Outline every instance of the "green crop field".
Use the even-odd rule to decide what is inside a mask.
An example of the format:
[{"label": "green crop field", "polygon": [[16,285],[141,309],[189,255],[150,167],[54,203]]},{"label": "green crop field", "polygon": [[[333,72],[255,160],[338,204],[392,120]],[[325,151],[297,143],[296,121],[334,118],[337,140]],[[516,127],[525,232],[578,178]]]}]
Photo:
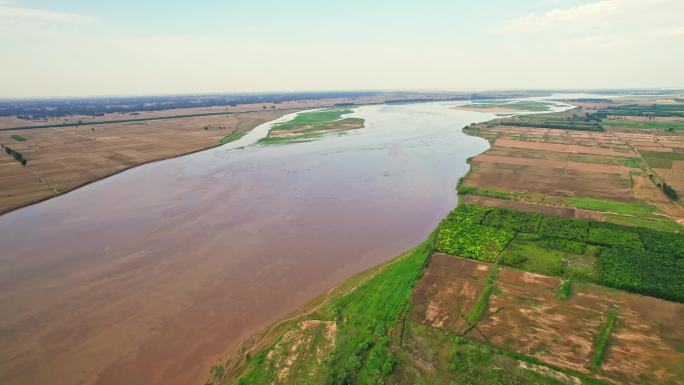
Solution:
[{"label": "green crop field", "polygon": [[643,217],[649,217],[653,215],[655,208],[647,204],[639,202],[626,202],[601,199],[587,198],[571,198],[566,202],[570,205],[577,208],[621,214],[633,215]]},{"label": "green crop field", "polygon": [[530,111],[539,112],[548,111],[556,104],[554,103],[535,101],[485,101],[476,103],[463,105],[467,108],[490,109],[488,108],[496,109],[501,108],[524,111]]},{"label": "green crop field", "polygon": [[604,127],[609,128],[639,129],[646,130],[666,130],[670,129],[674,131],[684,131],[684,121],[638,121],[623,119],[619,120],[611,119],[604,119],[600,122]]},{"label": "green crop field", "polygon": [[642,227],[665,232],[684,232],[684,226],[683,226],[672,220],[668,219],[649,219],[627,216],[609,214],[605,216],[605,220],[615,223],[630,226]]},{"label": "green crop field", "polygon": [[23,137],[19,135],[16,134],[12,134],[14,135],[10,135],[12,136],[10,137],[16,141],[26,141],[26,138]]},{"label": "green crop field", "polygon": [[[684,235],[625,226],[611,223],[554,217],[512,210],[466,205],[461,205],[450,214],[438,229],[435,247],[437,251],[482,261],[496,262],[543,274],[591,281],[612,287],[671,300],[684,301]],[[600,255],[596,264],[596,252]]]},{"label": "green crop field", "polygon": [[657,104],[641,105],[637,104],[627,105],[609,106],[600,110],[600,113],[604,115],[640,116],[678,117],[684,116],[684,104],[678,103],[680,104]]},{"label": "green crop field", "polygon": [[647,162],[649,166],[653,168],[670,169],[672,166],[674,160],[684,160],[684,153],[680,152],[666,152],[646,151],[642,151],[641,154],[643,159]]}]

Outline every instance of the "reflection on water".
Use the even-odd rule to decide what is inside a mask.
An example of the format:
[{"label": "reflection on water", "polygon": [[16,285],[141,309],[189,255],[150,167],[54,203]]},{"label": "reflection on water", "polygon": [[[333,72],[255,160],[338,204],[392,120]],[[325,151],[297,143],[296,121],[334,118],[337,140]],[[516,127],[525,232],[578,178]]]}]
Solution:
[{"label": "reflection on water", "polygon": [[228,353],[239,340],[347,276],[387,260],[422,241],[456,203],[455,182],[468,170],[465,160],[489,147],[485,140],[464,135],[460,129],[471,122],[491,119],[495,115],[450,109],[447,103],[358,107],[354,115],[366,119],[366,128],[312,142],[275,146],[241,146],[254,140],[259,129],[238,143],[179,158],[142,166],[51,200],[0,216],[1,257],[0,290],[0,383],[103,384],[200,384],[214,360]]}]

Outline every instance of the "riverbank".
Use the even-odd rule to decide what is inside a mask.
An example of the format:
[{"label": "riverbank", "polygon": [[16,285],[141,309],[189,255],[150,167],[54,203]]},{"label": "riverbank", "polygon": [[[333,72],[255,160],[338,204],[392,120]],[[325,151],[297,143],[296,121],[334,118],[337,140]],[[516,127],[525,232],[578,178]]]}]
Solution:
[{"label": "riverbank", "polygon": [[[546,200],[546,211],[524,201],[530,193],[493,189],[472,176],[482,172],[480,164],[498,159],[485,154],[471,160],[472,168],[459,188],[462,197],[477,196],[479,205],[455,210],[424,245],[378,268],[344,283],[337,297],[325,296],[323,300],[276,325],[278,332],[260,334],[228,362],[221,362],[212,369],[211,384],[322,383],[445,383],[454,381],[550,384],[572,383],[577,384],[638,383],[646,377],[654,384],[668,384],[683,380],[676,367],[681,334],[676,326],[682,319],[684,305],[605,289],[587,281],[670,299],[682,292],[651,292],[645,289],[649,273],[662,278],[672,273],[672,287],[682,283],[676,272],[643,271],[638,286],[615,286],[614,274],[633,274],[626,271],[591,272],[594,258],[602,267],[618,241],[639,249],[660,250],[648,258],[663,258],[664,267],[672,256],[657,244],[661,239],[684,242],[683,236],[593,222],[538,215],[564,215]],[[553,237],[570,236],[570,227],[592,227],[582,238],[563,239],[564,251],[539,240],[533,233],[553,226]],[[629,210],[631,215],[652,215],[643,205],[579,199],[576,204],[591,203],[593,209]],[[542,145],[525,151],[530,158],[543,153]],[[468,131],[493,128],[490,122],[468,127]],[[433,248],[472,260],[433,253]],[[503,209],[508,203],[531,214]],[[531,170],[519,167],[516,175],[528,175]],[[658,346],[634,342],[660,340]],[[512,161],[514,168],[527,164]],[[558,228],[557,222],[570,223]],[[598,171],[609,172],[616,170],[605,168]]]}]

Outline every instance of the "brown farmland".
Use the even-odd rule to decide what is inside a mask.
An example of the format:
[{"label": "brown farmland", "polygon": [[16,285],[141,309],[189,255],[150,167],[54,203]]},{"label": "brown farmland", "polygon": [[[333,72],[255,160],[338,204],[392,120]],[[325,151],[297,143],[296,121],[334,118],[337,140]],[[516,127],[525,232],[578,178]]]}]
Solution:
[{"label": "brown farmland", "polygon": [[465,183],[471,185],[491,187],[504,190],[546,194],[563,197],[575,197],[579,196],[611,199],[615,197],[631,197],[630,179],[614,174],[609,174],[594,172],[586,172],[570,169],[564,169],[527,165],[526,166],[496,163],[478,162],[477,156],[472,163],[473,167],[470,174],[465,179]]},{"label": "brown farmland", "polygon": [[498,139],[495,144],[497,146],[518,148],[522,149],[541,150],[572,153],[578,153],[602,155],[617,156],[635,156],[637,155],[630,151],[620,151],[609,148],[591,146],[575,145],[570,145],[550,143],[543,143],[514,140],[502,139]]},{"label": "brown farmland", "polygon": [[[247,131],[262,123],[275,119],[291,111],[281,110],[268,110],[247,113],[123,123],[116,123],[91,126],[0,131],[0,142],[20,152],[29,161],[26,168],[3,152],[0,157],[0,213],[61,194],[88,183],[144,163],[173,157],[217,146],[222,138],[229,135]],[[15,141],[10,137],[15,134],[25,137],[25,141]]]},{"label": "brown farmland", "polygon": [[[502,269],[494,280],[498,290],[490,299],[488,308],[474,328],[465,321],[463,315],[468,313],[483,289],[483,278],[492,267],[487,264],[442,254],[435,254],[414,293],[414,321],[436,328],[462,334],[500,348],[531,356],[551,365],[570,369],[620,384],[671,384],[684,382],[683,358],[678,349],[684,341],[684,329],[678,326],[684,321],[684,305],[630,294],[589,284],[573,286],[573,294],[567,301],[560,301],[554,296],[562,280],[510,269]],[[601,369],[597,372],[591,365],[595,341],[605,315],[611,308],[618,313],[619,323],[614,331]]]}]

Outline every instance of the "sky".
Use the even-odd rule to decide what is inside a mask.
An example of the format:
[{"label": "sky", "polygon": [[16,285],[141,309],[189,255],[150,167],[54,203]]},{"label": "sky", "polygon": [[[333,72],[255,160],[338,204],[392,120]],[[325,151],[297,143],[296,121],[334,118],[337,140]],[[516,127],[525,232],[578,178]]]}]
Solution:
[{"label": "sky", "polygon": [[442,0],[360,0],[220,1],[204,0],[184,1],[0,0],[0,97],[82,96],[337,90],[423,90],[657,88],[684,87],[684,0],[492,0],[488,1]]}]

